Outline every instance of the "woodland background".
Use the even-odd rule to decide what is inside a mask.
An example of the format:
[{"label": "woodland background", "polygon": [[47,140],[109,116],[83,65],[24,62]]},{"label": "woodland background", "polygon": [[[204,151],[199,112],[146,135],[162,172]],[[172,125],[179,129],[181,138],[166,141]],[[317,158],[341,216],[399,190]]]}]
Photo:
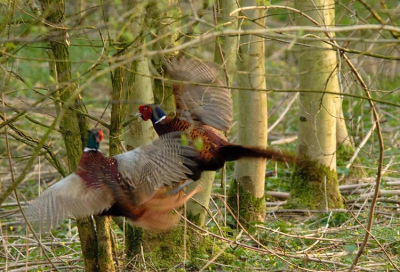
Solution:
[{"label": "woodland background", "polygon": [[[161,271],[251,271],[400,271],[399,188],[400,184],[398,156],[400,118],[400,51],[400,3],[396,0],[284,1],[99,1],[91,0],[69,1],[0,1],[0,71],[1,77],[0,174],[0,270],[9,271]],[[254,95],[267,97],[268,123],[268,145],[297,153],[299,141],[300,94],[314,94],[312,87],[304,89],[307,63],[300,61],[305,51],[334,52],[335,60],[333,73],[337,74],[344,116],[331,116],[346,125],[352,147],[342,154],[335,145],[336,164],[334,170],[345,203],[335,207],[329,205],[297,207],[287,202],[289,193],[293,194],[293,166],[267,162],[267,171],[262,180],[262,216],[238,222],[236,215],[249,208],[248,204],[235,207],[227,205],[228,194],[235,176],[235,163],[229,163],[211,179],[210,191],[196,224],[183,220],[177,229],[167,234],[146,233],[138,229],[132,229],[120,219],[98,218],[80,221],[68,220],[50,233],[32,235],[19,209],[50,185],[75,169],[88,127],[97,126],[104,128],[107,142],[102,145],[103,153],[113,155],[140,145],[155,137],[148,123],[140,122],[133,117],[138,105],[152,101],[162,105],[170,114],[174,114],[169,82],[164,80],[163,59],[179,53],[224,65],[227,85],[231,87],[234,101],[235,123],[228,136],[231,142],[240,142],[240,122],[249,123],[263,114],[258,111],[251,112],[255,103]],[[251,71],[238,64],[244,56],[255,56],[262,60],[264,71],[254,73],[265,80],[265,85],[257,90],[241,87],[240,76]],[[301,17],[319,10],[315,7],[335,13],[335,26],[301,24]],[[316,99],[322,100],[333,94],[321,88]],[[252,54],[249,44],[259,44],[262,54]],[[299,11],[303,2],[313,8]],[[249,135],[261,135],[260,131],[248,130]],[[247,47],[239,43],[248,39]]]}]

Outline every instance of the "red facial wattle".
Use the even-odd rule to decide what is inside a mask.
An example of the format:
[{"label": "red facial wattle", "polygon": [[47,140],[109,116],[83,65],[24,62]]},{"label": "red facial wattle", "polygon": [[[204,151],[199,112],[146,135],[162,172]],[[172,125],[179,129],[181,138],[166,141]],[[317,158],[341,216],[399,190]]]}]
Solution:
[{"label": "red facial wattle", "polygon": [[98,135],[96,139],[98,141],[96,142],[100,142],[104,139],[104,135],[101,129],[98,131]]},{"label": "red facial wattle", "polygon": [[152,115],[152,111],[151,107],[150,107],[146,105],[142,105],[141,107],[140,105],[138,110],[141,114],[142,119],[145,121],[146,121],[150,120]]}]

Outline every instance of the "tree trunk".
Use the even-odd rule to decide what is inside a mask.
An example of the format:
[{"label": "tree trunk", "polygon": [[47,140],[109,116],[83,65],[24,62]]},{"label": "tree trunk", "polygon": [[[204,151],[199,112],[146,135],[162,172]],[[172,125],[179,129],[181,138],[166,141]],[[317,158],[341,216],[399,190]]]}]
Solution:
[{"label": "tree trunk", "polygon": [[[125,116],[125,121],[129,121],[124,138],[127,149],[130,150],[141,146],[153,140],[157,137],[151,122],[145,122],[134,116],[138,110],[139,105],[154,103],[153,90],[153,85],[149,65],[149,60],[146,58],[141,58],[124,67],[120,67],[121,74],[120,76],[124,78],[122,86],[124,90],[124,101],[128,101],[127,110]],[[125,31],[129,32],[132,36],[132,40],[135,41],[133,47],[140,48],[145,42],[143,35],[145,20],[145,13],[147,5],[139,1],[123,1],[124,9],[132,12],[131,21],[124,24]],[[140,250],[143,239],[144,231],[140,228],[133,227],[127,223],[125,225],[125,251],[128,257],[132,257],[136,254],[140,254]],[[121,80],[115,82],[122,82]]]},{"label": "tree trunk", "polygon": [[[131,66],[131,71],[137,72],[130,75],[134,78],[132,79],[127,87],[130,96],[127,119],[131,118],[138,110],[138,107],[143,104],[149,104],[154,103],[153,86],[150,76],[149,64],[147,58],[144,58],[137,61],[134,61]],[[128,131],[125,136],[125,141],[128,149],[131,150],[147,143],[158,137],[154,130],[151,122],[145,122],[139,118],[128,124]]]},{"label": "tree trunk", "polygon": [[[76,84],[72,81],[71,72],[71,64],[69,58],[69,52],[68,47],[65,41],[66,33],[63,29],[51,29],[54,38],[50,41],[51,51],[54,58],[55,68],[56,82],[61,83],[58,94],[60,101],[64,103],[73,102],[74,108],[84,112],[86,111],[79,96],[73,97],[74,92],[77,88]],[[60,128],[66,147],[69,169],[70,173],[76,170],[83,148],[83,137],[86,142],[87,132],[87,124],[84,117],[77,114],[71,107],[73,105],[65,105],[61,113],[63,116],[60,124]],[[77,220],[77,224],[81,243],[82,253],[84,257],[85,267],[85,271],[98,271],[97,246],[97,241],[95,233],[93,220],[89,218]],[[53,25],[58,25],[63,23],[64,19],[64,15],[65,5],[64,1],[50,1],[40,0],[45,15],[47,15],[46,19]]]},{"label": "tree trunk", "polygon": [[[264,188],[265,180],[266,160],[259,158],[252,158],[250,159],[242,159],[236,162],[235,167],[235,180],[232,182],[229,194],[229,203],[236,212],[240,222],[247,224],[253,221],[264,221],[265,215],[265,207]],[[253,91],[240,91],[238,97],[240,102],[239,113],[239,121],[238,138],[239,144],[266,148],[267,140],[267,97],[265,92]],[[239,68],[243,73],[238,77],[238,83],[240,87],[252,89],[266,89],[265,72],[265,51],[263,38],[252,35],[241,37],[240,57]],[[249,21],[242,25],[243,29],[263,29],[265,24],[265,11],[262,9],[255,9],[244,12]],[[242,1],[241,6],[256,6],[257,2],[252,0]],[[255,20],[251,24],[250,20]]]},{"label": "tree trunk", "polygon": [[[219,37],[218,36],[217,40],[215,52],[214,57],[215,62],[220,64],[224,69],[226,73],[226,80],[224,81],[227,86],[231,86],[234,77],[234,73],[236,70],[237,48],[239,38],[236,36],[231,37],[227,36]],[[218,24],[222,24],[228,22],[232,22],[225,28],[232,29],[237,29],[238,25],[238,21],[233,16],[229,16],[230,12],[238,8],[238,2],[235,0],[219,0],[219,6],[220,10],[218,14],[220,15],[218,19]]]},{"label": "tree trunk", "polygon": [[[301,74],[300,79],[300,89],[320,91],[313,93],[300,93],[300,115],[299,144],[298,148],[299,156],[305,163],[296,166],[292,175],[291,192],[288,205],[292,207],[316,209],[338,208],[342,206],[342,201],[338,187],[336,168],[336,105],[339,95],[320,93],[321,91],[338,92],[338,82],[336,65],[337,61],[335,51],[317,49],[316,47],[330,48],[330,46],[320,41],[309,41],[310,47],[303,47],[299,57]],[[295,1],[296,8],[304,12],[323,25],[334,25],[334,19],[329,10],[335,5],[333,1],[320,0],[316,1],[304,0]],[[298,15],[295,20],[298,25],[313,25],[305,17]],[[323,33],[312,34],[323,36]]]},{"label": "tree trunk", "polygon": [[[218,37],[216,42],[214,58],[215,62],[221,65],[223,68],[225,76],[225,83],[228,87],[232,87],[233,82],[236,69],[237,49],[239,40],[238,36],[228,37],[227,35],[222,37]],[[218,24],[223,24],[229,22],[227,28],[238,30],[238,23],[237,16],[229,16],[230,12],[238,8],[238,2],[235,0],[219,0],[218,20]],[[225,164],[223,170],[221,177],[221,185],[224,189],[224,195],[227,196],[227,192],[226,190],[227,186],[226,181],[226,168]],[[233,101],[233,105],[237,105],[238,99],[238,94],[237,90],[231,90],[231,96]],[[226,225],[227,211],[226,206],[224,208],[224,221]]]}]

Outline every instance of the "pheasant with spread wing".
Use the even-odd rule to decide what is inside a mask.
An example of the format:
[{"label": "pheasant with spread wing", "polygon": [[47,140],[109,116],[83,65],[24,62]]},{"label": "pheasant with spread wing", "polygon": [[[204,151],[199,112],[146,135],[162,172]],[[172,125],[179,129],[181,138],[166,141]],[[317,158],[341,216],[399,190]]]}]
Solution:
[{"label": "pheasant with spread wing", "polygon": [[179,138],[168,135],[142,147],[111,157],[104,157],[99,149],[100,143],[103,139],[102,129],[91,129],[89,133],[87,145],[82,155],[76,172],[69,175],[47,189],[25,210],[29,221],[33,223],[43,231],[55,226],[61,220],[69,217],[82,218],[92,215],[106,215],[125,216],[135,225],[154,230],[162,230],[170,228],[176,224],[180,217],[177,213],[170,212],[183,205],[189,198],[200,190],[199,186],[186,195],[182,191],[171,193],[173,189],[177,187],[193,173],[190,169],[194,169],[196,164],[192,159],[199,154],[192,146],[182,146]]},{"label": "pheasant with spread wing", "polygon": [[[297,159],[292,155],[269,149],[265,149],[240,145],[229,143],[222,132],[227,132],[231,127],[233,116],[233,110],[230,90],[226,88],[218,77],[218,71],[215,65],[205,63],[199,60],[182,58],[182,59],[173,59],[171,63],[166,65],[167,71],[171,79],[177,81],[173,85],[173,89],[176,105],[176,117],[168,117],[162,109],[153,104],[143,105],[139,106],[138,114],[144,121],[151,120],[154,128],[159,135],[175,131],[184,131],[191,140],[200,139],[202,148],[199,155],[196,160],[200,172],[206,170],[216,170],[222,167],[226,161],[232,161],[247,157],[258,157],[276,160],[276,161],[293,162]],[[193,176],[192,179],[196,180],[200,176]]]}]

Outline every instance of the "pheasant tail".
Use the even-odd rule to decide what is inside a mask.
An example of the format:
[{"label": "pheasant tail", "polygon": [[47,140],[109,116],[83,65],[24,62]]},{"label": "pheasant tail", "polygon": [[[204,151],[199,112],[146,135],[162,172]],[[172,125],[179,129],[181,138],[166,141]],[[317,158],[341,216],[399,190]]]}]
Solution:
[{"label": "pheasant tail", "polygon": [[297,158],[292,154],[268,148],[264,149],[254,147],[250,147],[238,145],[229,144],[224,146],[220,148],[221,155],[224,157],[225,161],[233,161],[237,160],[241,158],[264,158],[280,162],[284,162],[293,163],[297,162]]}]

